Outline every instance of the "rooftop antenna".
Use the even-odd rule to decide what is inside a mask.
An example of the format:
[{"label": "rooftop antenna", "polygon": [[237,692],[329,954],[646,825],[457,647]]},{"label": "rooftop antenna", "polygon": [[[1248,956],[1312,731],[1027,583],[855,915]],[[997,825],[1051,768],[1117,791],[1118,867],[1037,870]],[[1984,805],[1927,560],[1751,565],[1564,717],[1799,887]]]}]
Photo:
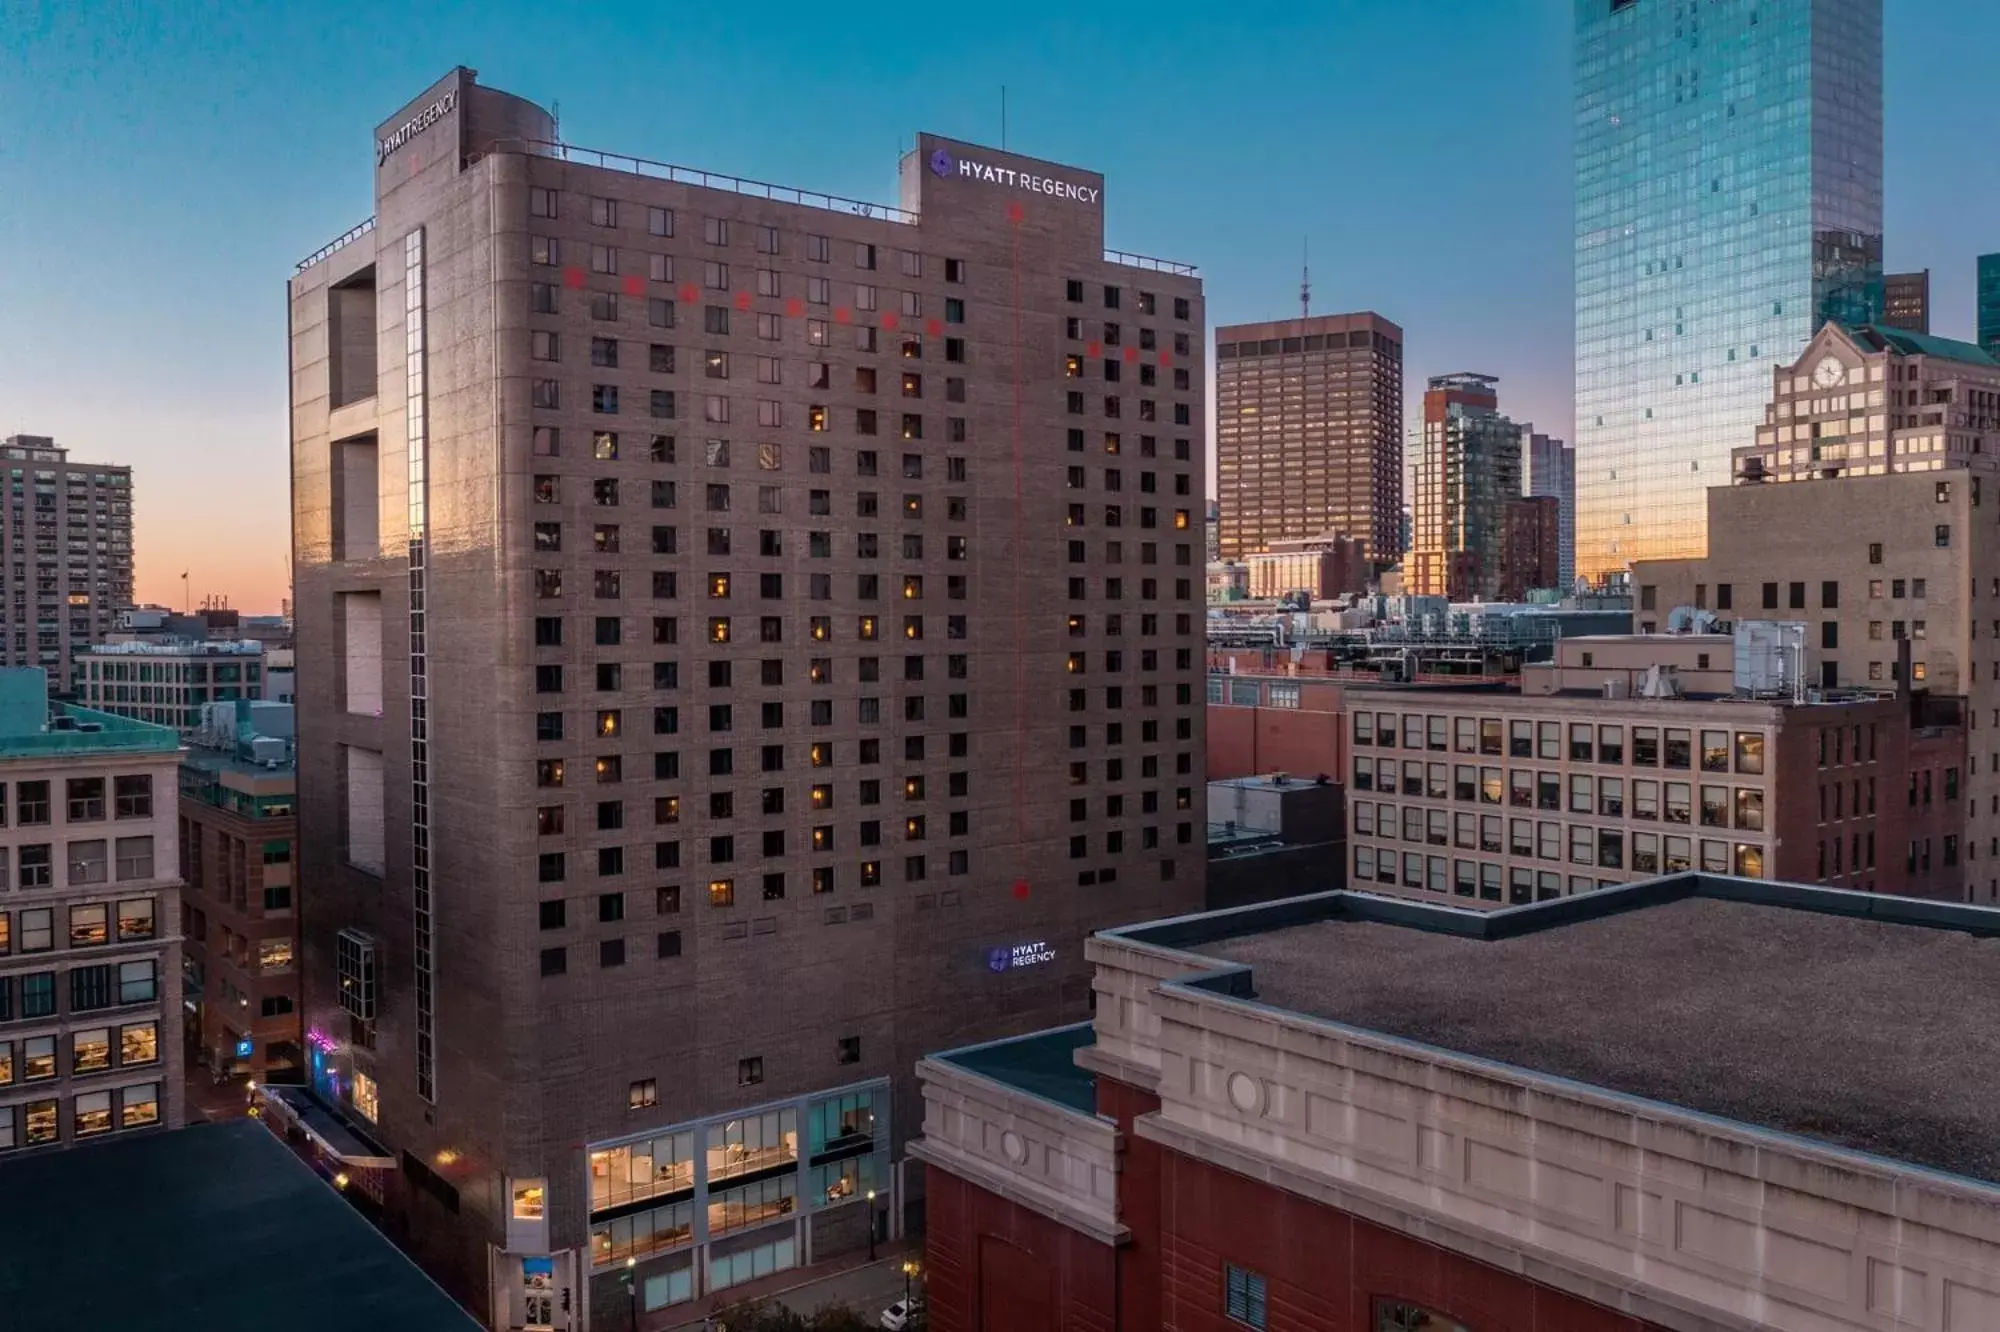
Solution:
[{"label": "rooftop antenna", "polygon": [[560,128],[560,104],[559,99],[551,102],[550,110],[553,136],[557,145],[563,141]]},{"label": "rooftop antenna", "polygon": [[1309,237],[1302,240],[1302,278],[1300,292],[1302,318],[1310,318],[1309,244]]},{"label": "rooftop antenna", "polygon": [[1002,85],[1000,91],[1001,130],[1000,141],[1001,150],[1005,151],[1007,146],[1007,93],[1006,86]]}]

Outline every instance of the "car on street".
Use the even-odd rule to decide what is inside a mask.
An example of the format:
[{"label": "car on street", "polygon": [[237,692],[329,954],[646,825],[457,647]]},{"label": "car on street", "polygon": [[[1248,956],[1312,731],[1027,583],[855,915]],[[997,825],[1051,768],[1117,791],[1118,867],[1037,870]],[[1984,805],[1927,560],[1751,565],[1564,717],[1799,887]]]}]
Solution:
[{"label": "car on street", "polygon": [[913,1315],[922,1309],[922,1297],[915,1297],[908,1300],[898,1300],[884,1309],[880,1317],[880,1326],[890,1332],[900,1332],[908,1326]]}]

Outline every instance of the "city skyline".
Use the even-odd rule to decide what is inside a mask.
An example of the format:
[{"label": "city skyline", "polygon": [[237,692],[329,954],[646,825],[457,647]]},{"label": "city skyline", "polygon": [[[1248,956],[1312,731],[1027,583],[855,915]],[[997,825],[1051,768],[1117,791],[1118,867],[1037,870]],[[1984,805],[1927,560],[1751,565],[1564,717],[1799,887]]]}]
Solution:
[{"label": "city skyline", "polygon": [[[85,6],[9,17],[21,36],[0,55],[0,110],[18,130],[0,149],[0,242],[36,260],[0,270],[0,303],[45,314],[0,329],[0,429],[52,436],[79,459],[134,467],[138,598],[177,605],[184,594],[223,593],[245,611],[277,611],[288,582],[284,387],[281,285],[297,261],[328,240],[323,218],[366,215],[368,183],[352,165],[353,123],[379,116],[438,69],[463,60],[495,83],[561,101],[566,139],[885,202],[895,193],[883,161],[921,128],[997,144],[1001,85],[1008,85],[1010,148],[1103,167],[1130,246],[1201,266],[1215,323],[1281,318],[1296,311],[1301,244],[1309,240],[1315,311],[1374,308],[1409,330],[1408,398],[1430,374],[1470,368],[1502,376],[1517,415],[1573,440],[1570,14],[1513,0],[1446,11],[1353,3],[1265,24],[1158,22],[1156,13],[978,31],[969,17],[864,54],[858,33],[824,40],[773,15],[676,19],[615,11],[555,34],[495,19],[471,35],[462,12],[429,17],[365,6],[338,35],[288,16],[218,42],[211,27],[156,6],[106,26]],[[1936,128],[1977,114],[1976,54],[2000,31],[2000,16],[1971,5],[1888,2],[1886,51],[1886,267],[1933,270],[1935,331],[1973,337],[1973,257],[1997,247],[1983,226],[2000,186],[1966,180]],[[1351,108],[1401,101],[1441,42],[1490,57],[1395,117],[1353,116]],[[635,70],[668,42],[725,55],[678,69],[672,95]],[[1416,185],[1421,171],[1446,160],[1479,209],[1440,208]],[[1089,107],[1138,106],[1171,91],[1176,116],[1081,111],[1060,90],[1071,82],[1094,89]],[[262,73],[293,61],[355,73],[313,89]],[[798,106],[827,105],[842,132],[821,140],[791,132]],[[1089,55],[1110,38],[1136,40],[1140,59],[1101,66]],[[390,55],[360,45],[393,14],[400,42]],[[1241,133],[1255,119],[1288,123],[1284,134]],[[1464,125],[1482,132],[1477,153],[1463,151]],[[754,64],[774,93],[739,77]]]}]

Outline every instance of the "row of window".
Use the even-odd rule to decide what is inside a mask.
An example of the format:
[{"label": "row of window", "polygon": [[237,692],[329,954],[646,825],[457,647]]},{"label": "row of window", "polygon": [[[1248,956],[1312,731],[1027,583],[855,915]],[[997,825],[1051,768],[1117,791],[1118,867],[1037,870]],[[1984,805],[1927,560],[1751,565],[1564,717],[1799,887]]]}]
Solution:
[{"label": "row of window", "polygon": [[[585,255],[590,273],[606,276],[626,275],[625,294],[643,298],[646,282],[670,284],[676,280],[674,256],[657,252],[643,253],[645,272],[643,282],[629,251],[623,258],[615,245],[590,244]],[[788,275],[793,288],[787,315],[796,319],[804,310],[797,297],[797,276],[760,265],[754,269],[754,292],[758,298],[785,299]],[[690,278],[676,293],[682,304],[696,303],[702,290],[728,292],[734,289],[727,261],[703,260],[699,285]],[[558,237],[531,237],[531,261],[539,267],[563,267],[564,248]],[[852,305],[835,314],[836,323],[854,312],[874,313],[880,309],[881,291],[877,285],[862,283],[855,285]],[[530,311],[539,314],[558,314],[558,285],[553,282],[530,282]],[[834,306],[835,287],[831,278],[807,275],[803,305]],[[922,292],[905,290],[896,292],[900,318],[917,319],[925,317]],[[960,324],[967,322],[964,298],[946,297],[943,303],[943,324]],[[616,302],[616,292],[591,291],[586,295],[594,318],[616,319],[616,313],[600,314],[600,302]],[[563,277],[572,288],[584,285],[582,265],[572,265]],[[881,323],[892,331],[901,319],[888,314]],[[738,310],[748,309],[746,288],[736,302]]]},{"label": "row of window", "polygon": [[[1352,733],[1355,745],[1388,748],[1402,748],[1590,763],[1623,767],[1627,726],[1569,723],[1565,748],[1563,723],[1414,714],[1397,714],[1355,712]],[[1765,735],[1758,731],[1734,731],[1702,729],[1699,733],[1700,771],[1761,775],[1765,770]],[[1689,728],[1631,726],[1632,766],[1693,769],[1695,732]]]},{"label": "row of window", "polygon": [[[119,1131],[152,1127],[161,1121],[160,1087],[157,1082],[105,1091],[77,1093],[71,1099],[71,1140],[79,1140]],[[56,1097],[0,1107],[0,1151],[55,1144],[63,1140],[61,1103]]]},{"label": "row of window", "polygon": [[[1607,818],[1627,818],[1683,825],[1691,824],[1693,788],[1688,783],[1634,781],[1631,806],[1627,809],[1622,779],[1571,777],[1567,812]],[[1760,788],[1700,786],[1699,826],[1761,832],[1765,830],[1765,794]],[[1499,815],[1484,816],[1407,806],[1401,810],[1406,840],[1424,840],[1423,828],[1428,827],[1430,840],[1443,845],[1443,829],[1449,819],[1468,829],[1476,816],[1498,823]],[[1561,785],[1552,774],[1541,774],[1542,780],[1532,792],[1518,782],[1511,793],[1513,807],[1553,812],[1564,809]],[[1354,800],[1354,832],[1396,838],[1396,806]],[[1498,793],[1497,779],[1485,792]],[[1484,799],[1481,803],[1498,804],[1498,799]],[[1404,794],[1426,794],[1406,789]]]},{"label": "row of window", "polygon": [[[596,508],[616,508],[622,504],[619,478],[594,478],[591,483],[590,499]],[[671,480],[653,480],[648,487],[648,505],[655,509],[678,509],[679,483]],[[561,476],[539,473],[533,477],[533,501],[538,504],[562,504]],[[703,507],[707,512],[732,512],[734,492],[728,484],[716,483],[703,486]],[[782,513],[785,490],[780,486],[758,486],[756,490],[759,513]],[[898,507],[903,518],[916,522],[924,517],[924,495],[914,493],[902,494]],[[832,557],[832,533],[812,530],[808,534],[809,554],[819,559]],[[944,517],[953,522],[968,521],[970,503],[966,496],[946,495]],[[830,514],[831,491],[809,491],[809,512]],[[876,476],[877,456],[871,451],[856,455],[861,475]],[[770,553],[782,553],[783,532],[773,528],[759,534],[781,548]],[[710,441],[711,446],[727,449],[727,441]],[[868,502],[857,497],[857,507]]]},{"label": "row of window", "polygon": [[[70,1076],[85,1076],[120,1069],[152,1065],[159,1062],[158,1022],[148,1021],[80,1030],[68,1033],[67,1070]],[[0,1042],[0,1088],[55,1079],[63,1074],[59,1061],[64,1038],[50,1034]]]},{"label": "row of window", "polygon": [[156,1001],[158,994],[158,960],[149,957],[125,962],[70,967],[66,972],[46,971],[0,976],[0,1022],[57,1017],[58,974],[68,976],[69,1001],[66,1011],[74,1014]]},{"label": "row of window", "polygon": [[[1628,867],[1627,836],[1623,831],[1570,825],[1565,856],[1561,840],[1541,845],[1539,859],[1632,872],[1616,879],[1571,877],[1569,892],[1616,885],[1637,878],[1694,870],[1697,848],[1701,872],[1764,878],[1766,859],[1762,845],[1644,833],[1630,833]],[[1443,857],[1358,843],[1354,849],[1354,881],[1358,887],[1376,883],[1403,887],[1515,905],[1560,896],[1561,875],[1554,871]],[[1497,840],[1480,848],[1489,853],[1503,853]]]},{"label": "row of window", "polygon": [[[112,929],[115,921],[116,943],[126,943],[157,938],[156,901],[151,897],[118,901],[115,906],[101,902],[75,905],[68,908],[68,947],[77,948],[100,946],[113,942]],[[28,954],[51,951],[57,947],[55,908],[28,908],[12,912],[0,911],[0,957],[15,952]]]},{"label": "row of window", "polygon": [[[946,362],[968,363],[970,350],[964,337],[943,335],[945,328],[962,322],[965,311],[961,301],[946,301],[947,320],[930,318],[919,328],[901,329],[902,320],[895,312],[881,313],[876,324],[856,323],[845,308],[834,310],[832,318],[805,317],[806,345],[817,348],[832,347],[835,327],[851,327],[854,350],[868,354],[894,354],[906,361],[924,360],[924,338],[941,338]],[[699,289],[692,284],[681,286],[677,297],[644,295],[638,279],[627,279],[627,300],[612,292],[592,292],[588,299],[589,314],[599,322],[616,322],[628,316],[636,320],[642,311],[649,329],[679,329],[678,305],[693,305],[699,301]],[[729,305],[706,304],[702,308],[702,333],[711,337],[725,337],[753,330],[759,342],[783,343],[787,319],[797,319],[806,309],[794,297],[786,313],[753,310],[747,293],[737,295],[734,314],[755,319],[753,325],[734,318]],[[559,330],[530,329],[529,354],[532,360],[548,363],[563,362]],[[534,283],[530,293],[531,313],[556,313],[554,287]],[[921,298],[914,293],[903,293],[904,307],[921,309]],[[896,336],[893,346],[885,353],[881,332]],[[676,373],[670,369],[653,369],[657,362],[649,353],[649,373]]]},{"label": "row of window", "polygon": [[[65,886],[72,887],[108,883],[115,879],[120,882],[146,880],[154,875],[153,836],[67,842]],[[12,848],[0,847],[0,886],[9,882],[8,865],[10,854],[14,862],[13,884],[23,891],[55,886],[53,844],[25,844]]]},{"label": "row of window", "polygon": [[[107,816],[107,780],[102,776],[67,778],[64,785],[66,823],[103,821]],[[109,781],[110,813],[117,819],[151,818],[154,810],[151,774],[116,775]],[[13,808],[15,826],[36,826],[52,824],[52,783],[46,779],[15,782]],[[6,826],[8,806],[6,783],[0,781],[0,826]]]}]

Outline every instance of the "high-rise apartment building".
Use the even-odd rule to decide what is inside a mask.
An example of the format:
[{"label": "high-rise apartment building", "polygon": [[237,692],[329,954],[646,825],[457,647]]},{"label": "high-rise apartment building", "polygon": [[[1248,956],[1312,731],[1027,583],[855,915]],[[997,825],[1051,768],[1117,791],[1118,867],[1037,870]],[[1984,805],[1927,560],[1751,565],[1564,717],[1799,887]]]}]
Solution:
[{"label": "high-rise apartment building", "polygon": [[1792,361],[1825,321],[1859,325],[1878,318],[1882,299],[1882,0],[1818,0],[1811,4],[1685,5],[1652,0],[1577,0],[1575,79],[1577,569],[1594,577],[1644,558],[1699,556],[1705,548],[1705,488],[1728,480],[1729,449],[1748,441],[1762,418],[1771,366]]},{"label": "high-rise apartment building", "polygon": [[1979,255],[1976,270],[1976,337],[1981,349],[2000,357],[2000,254]]},{"label": "high-rise apartment building", "polygon": [[1576,454],[1574,449],[1561,440],[1533,430],[1532,424],[1521,426],[1524,472],[1524,494],[1531,497],[1555,497],[1558,501],[1558,585],[1567,593],[1574,583],[1575,571]]},{"label": "high-rise apartment building", "polygon": [[181,1124],[183,1102],[179,871],[173,810],[179,738],[171,729],[49,701],[47,677],[38,667],[0,669],[0,794],[7,818],[0,849],[6,893],[0,909],[0,1155]]},{"label": "high-rise apartment building", "polygon": [[1404,588],[1411,594],[1445,596],[1455,600],[1494,599],[1501,585],[1508,503],[1522,494],[1522,427],[1499,413],[1495,376],[1463,373],[1431,377],[1423,401],[1424,422],[1413,434],[1412,547],[1404,561]]},{"label": "high-rise apartment building", "polygon": [[115,626],[118,612],[131,604],[133,588],[131,474],[128,466],[70,462],[66,451],[46,436],[13,435],[0,442],[0,465],[6,468],[6,503],[0,510],[0,537],[5,540],[6,558],[0,584],[7,597],[0,621],[0,665],[42,667],[59,690],[72,687],[75,656],[88,645],[104,641]]},{"label": "high-rise apartment building", "polygon": [[377,129],[376,216],[302,264],[290,285],[304,980],[308,1058],[317,1092],[401,1170],[361,1170],[440,1276],[498,1326],[624,1326],[628,1261],[639,1307],[660,1309],[867,1242],[907,1201],[900,1146],[918,1127],[910,1070],[925,1050],[1086,1013],[1085,935],[1099,925],[1202,900],[1202,291],[1192,268],[1105,251],[1100,174],[925,135],[901,164],[901,206],[883,207],[554,144],[551,116],[456,69]]},{"label": "high-rise apartment building", "polygon": [[1879,322],[1885,327],[1921,334],[1930,333],[1930,271],[1926,269],[1920,271],[1885,275],[1883,311]]},{"label": "high-rise apartment building", "polygon": [[1273,541],[1337,535],[1364,540],[1376,563],[1393,562],[1401,547],[1403,397],[1401,328],[1376,314],[1366,312],[1220,327],[1216,331],[1218,501],[1221,507],[1219,558],[1233,561],[1265,549]]}]

